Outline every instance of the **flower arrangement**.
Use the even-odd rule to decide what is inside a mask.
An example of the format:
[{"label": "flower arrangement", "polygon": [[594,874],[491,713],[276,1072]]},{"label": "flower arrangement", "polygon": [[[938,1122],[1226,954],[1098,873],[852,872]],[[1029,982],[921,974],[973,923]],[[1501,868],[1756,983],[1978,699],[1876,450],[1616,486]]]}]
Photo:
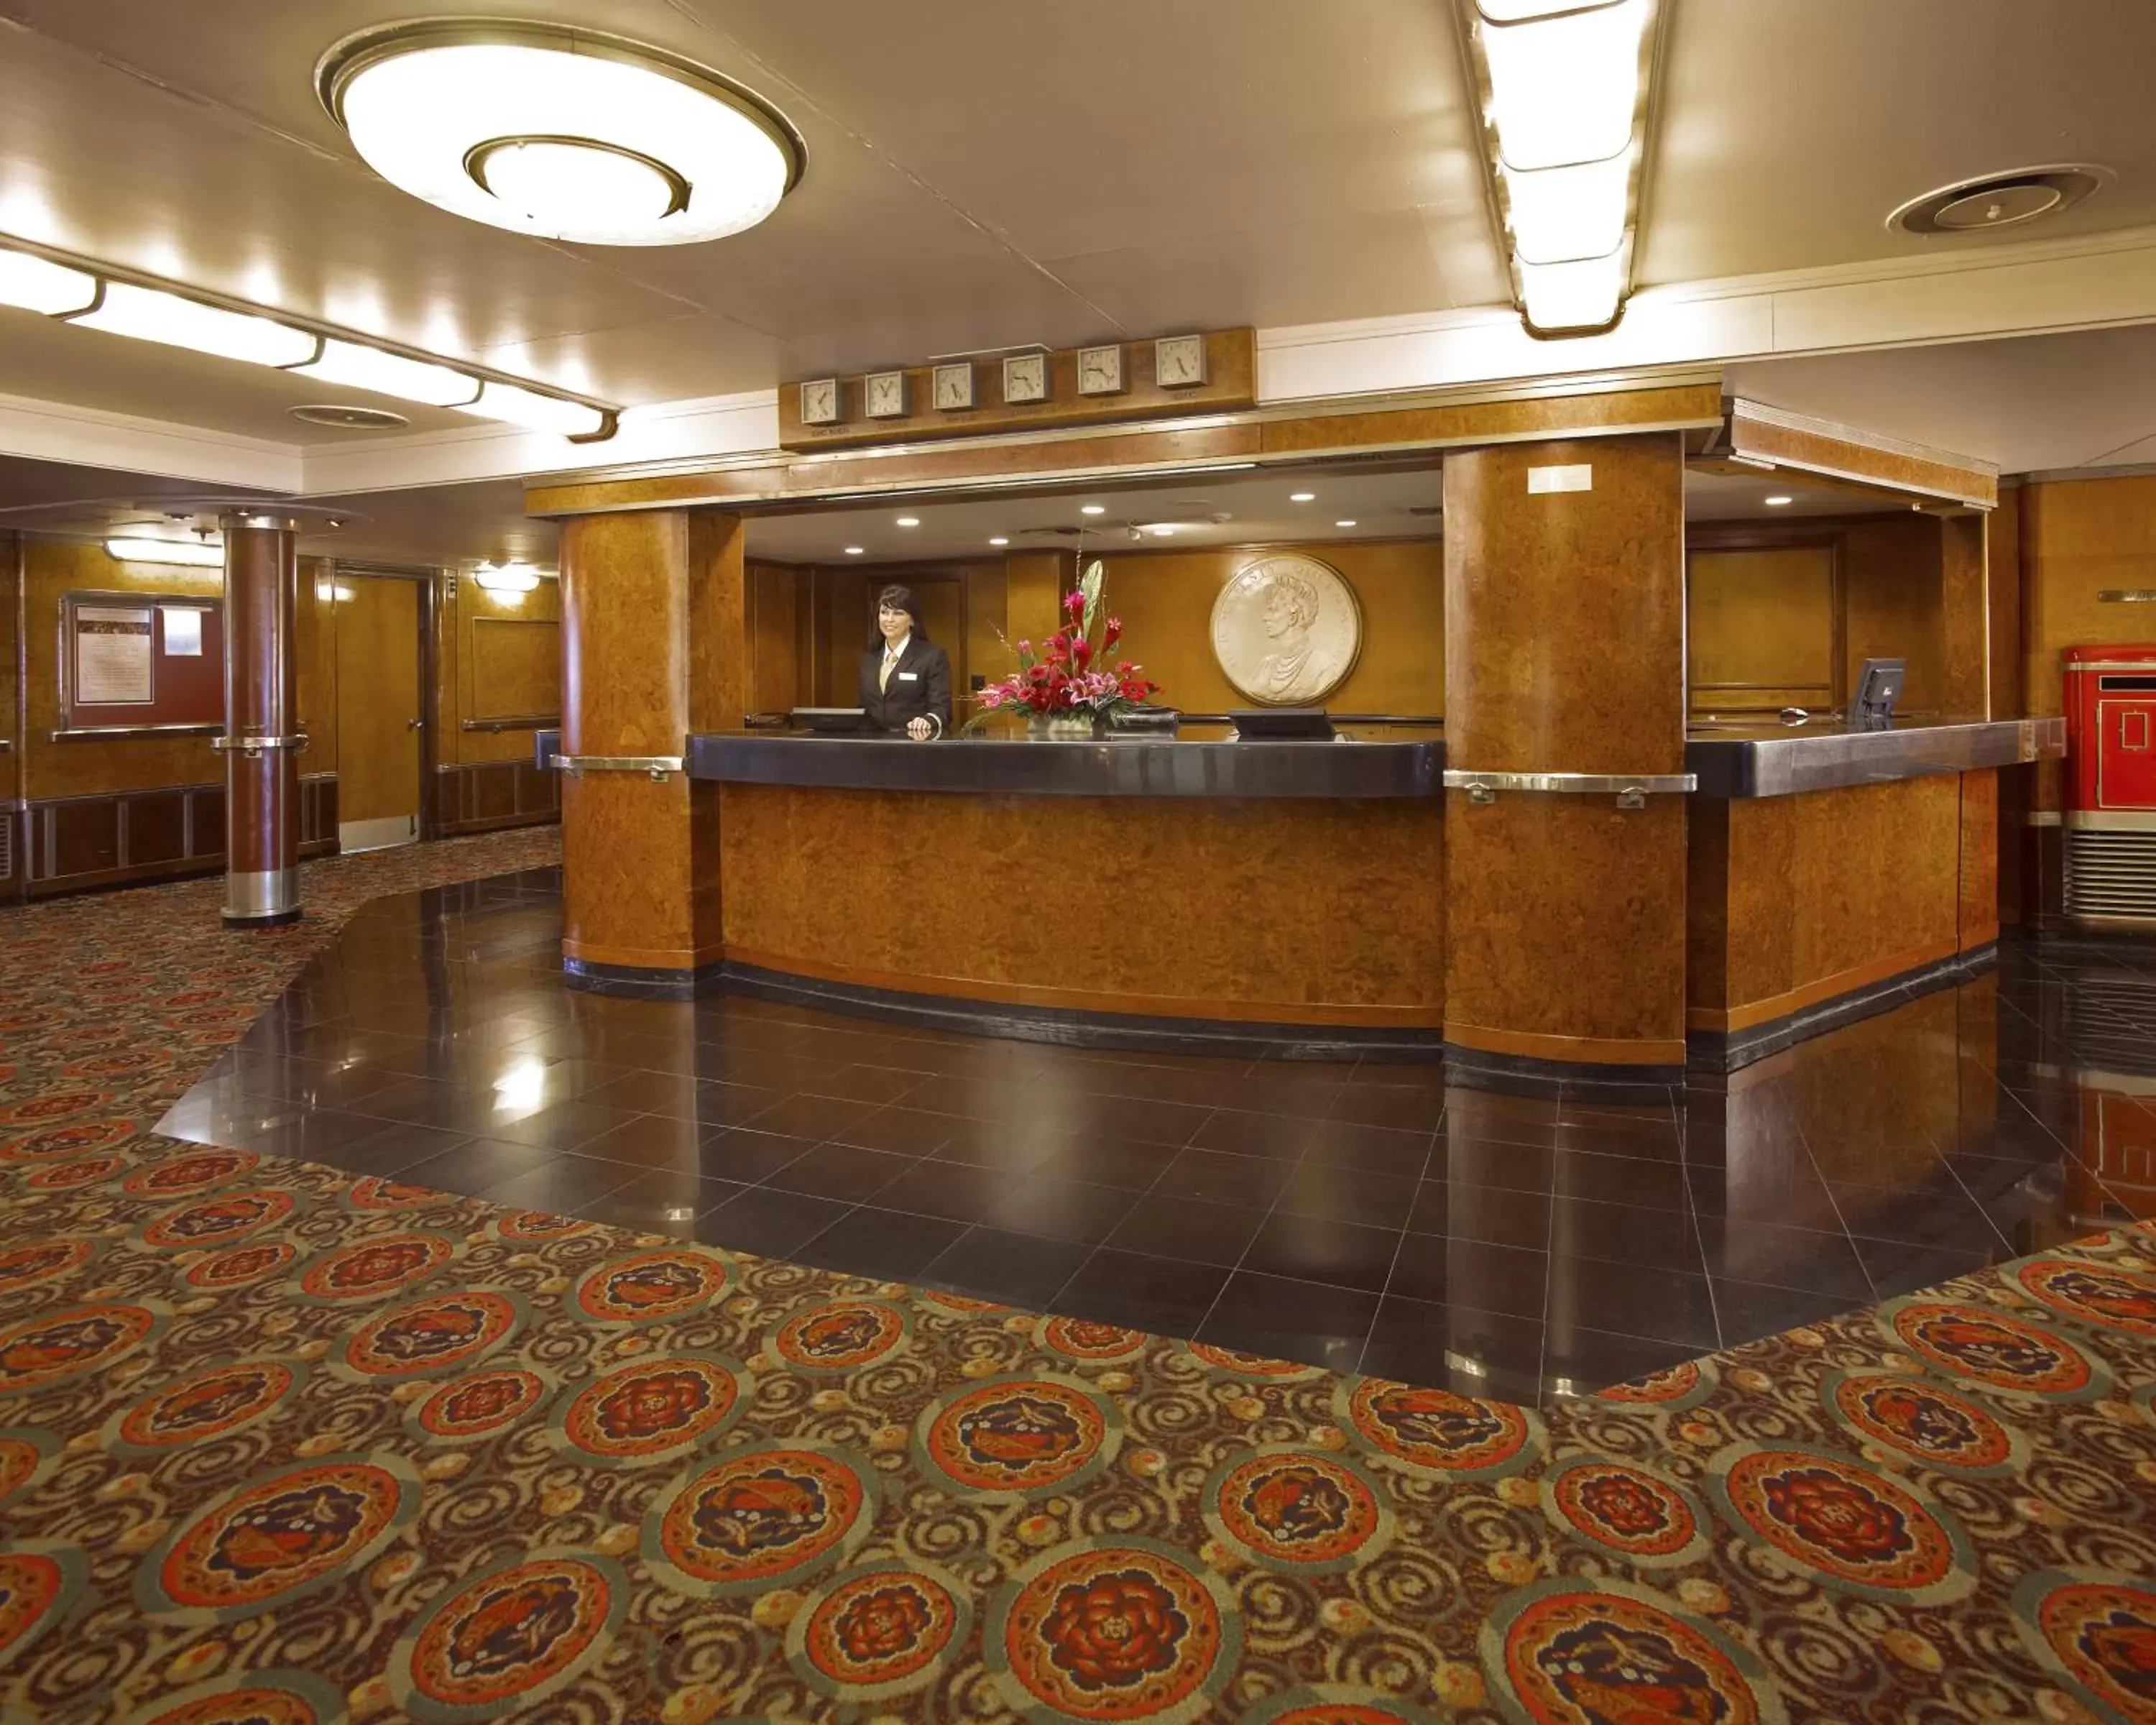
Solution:
[{"label": "flower arrangement", "polygon": [[1122,640],[1122,624],[1117,617],[1101,615],[1102,564],[1097,559],[1086,567],[1076,588],[1062,600],[1063,625],[1035,651],[1029,639],[1015,644],[1018,672],[979,691],[980,707],[963,728],[973,731],[998,715],[1024,713],[1031,721],[1069,721],[1086,728],[1145,704],[1159,686],[1144,677],[1142,666],[1111,657]]}]

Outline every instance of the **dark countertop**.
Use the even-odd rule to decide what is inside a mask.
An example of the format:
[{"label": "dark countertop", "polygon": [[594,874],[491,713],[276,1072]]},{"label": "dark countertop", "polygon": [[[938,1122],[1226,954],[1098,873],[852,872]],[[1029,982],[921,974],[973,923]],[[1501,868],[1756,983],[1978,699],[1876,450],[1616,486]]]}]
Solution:
[{"label": "dark countertop", "polygon": [[903,738],[836,737],[777,732],[707,732],[687,739],[690,777],[732,783],[940,793],[1109,797],[1372,798],[1438,796],[1444,763],[1444,740],[1440,727],[1344,726],[1335,741],[1231,741],[1224,726],[1188,725],[1174,736],[1122,734],[1095,740],[1031,740],[1021,737],[959,737],[917,744]]},{"label": "dark countertop", "polygon": [[[1232,740],[1225,726],[1187,724],[1175,736],[1124,734],[1095,740],[1038,741],[1012,736],[957,737],[922,744],[896,737],[828,736],[778,731],[716,732],[688,737],[685,753],[690,777],[733,783],[942,793],[1104,797],[1390,798],[1440,796],[1446,758],[1442,726],[1342,726],[1335,742]],[[1801,727],[1746,721],[1694,726],[1686,742],[1686,769],[1698,778],[1697,795],[1725,799],[1778,796],[2015,764],[2065,753],[2063,718],[1928,722],[1885,732],[1851,732],[1832,720]],[[551,767],[559,733],[538,733],[538,764]]]},{"label": "dark countertop", "polygon": [[1686,743],[1686,770],[1697,775],[1700,796],[1725,798],[1761,798],[1903,780],[1938,773],[2001,767],[2065,754],[2065,721],[2051,717],[1989,721],[1944,721],[1887,732],[1853,732],[1832,721],[1792,728],[1773,722],[1695,727]]}]

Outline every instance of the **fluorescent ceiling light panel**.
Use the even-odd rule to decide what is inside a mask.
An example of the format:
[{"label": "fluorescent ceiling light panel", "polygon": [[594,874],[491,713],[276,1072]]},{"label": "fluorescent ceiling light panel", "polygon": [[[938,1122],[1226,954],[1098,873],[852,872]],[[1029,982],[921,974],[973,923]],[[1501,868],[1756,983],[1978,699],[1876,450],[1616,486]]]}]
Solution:
[{"label": "fluorescent ceiling light panel", "polygon": [[465,218],[521,233],[595,244],[660,245],[711,241],[754,226],[770,215],[800,173],[800,146],[788,123],[725,78],[662,51],[568,28],[459,21],[461,29],[391,26],[334,51],[320,74],[324,98],[368,165],[402,190]]},{"label": "fluorescent ceiling light panel", "polygon": [[1632,159],[1629,150],[1601,162],[1518,172],[1501,163],[1498,170],[1506,187],[1509,222],[1517,255],[1524,262],[1548,264],[1608,254],[1622,244],[1628,213]]},{"label": "fluorescent ceiling light panel", "polygon": [[1649,12],[1648,0],[1614,0],[1594,11],[1565,14],[1518,23],[1484,25],[1479,32],[1491,77],[1491,117],[1503,162],[1512,169],[1526,171],[1603,160],[1628,148],[1639,106],[1640,44]]},{"label": "fluorescent ceiling light panel", "polygon": [[347,341],[326,338],[319,358],[290,368],[294,374],[431,406],[449,407],[473,403],[480,391],[480,380],[447,367],[414,360]]},{"label": "fluorescent ceiling light panel", "polygon": [[96,298],[96,279],[90,274],[24,254],[0,252],[0,305],[53,316],[79,313],[87,309]]},{"label": "fluorescent ceiling light panel", "polygon": [[95,310],[67,320],[76,326],[160,343],[221,357],[272,367],[293,367],[314,357],[320,339],[313,334],[264,317],[223,310],[161,290],[118,282],[107,282],[102,301]]},{"label": "fluorescent ceiling light panel", "polygon": [[604,429],[605,415],[598,409],[582,403],[546,396],[512,385],[490,381],[485,382],[476,400],[459,406],[459,410],[479,417],[516,424],[529,429],[570,436],[588,436]]},{"label": "fluorescent ceiling light panel", "polygon": [[123,536],[106,539],[105,548],[109,555],[120,561],[192,567],[223,568],[225,554],[221,540],[183,541]]},{"label": "fluorescent ceiling light panel", "polygon": [[1628,268],[1623,249],[1605,256],[1543,265],[1516,261],[1527,320],[1538,330],[1594,329],[1610,324],[1616,317],[1624,297]]}]

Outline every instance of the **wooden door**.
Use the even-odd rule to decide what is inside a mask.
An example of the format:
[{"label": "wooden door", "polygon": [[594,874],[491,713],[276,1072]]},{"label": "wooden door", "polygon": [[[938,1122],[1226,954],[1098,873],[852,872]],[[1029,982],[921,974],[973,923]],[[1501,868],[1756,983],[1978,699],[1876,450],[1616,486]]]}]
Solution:
[{"label": "wooden door", "polygon": [[412,842],[418,838],[421,808],[422,721],[419,588],[411,579],[362,576],[340,570],[336,575],[337,749],[339,838],[343,850],[371,850]]},{"label": "wooden door", "polygon": [[911,583],[928,639],[944,649],[950,664],[954,698],[968,688],[963,582],[957,577],[927,577]]}]

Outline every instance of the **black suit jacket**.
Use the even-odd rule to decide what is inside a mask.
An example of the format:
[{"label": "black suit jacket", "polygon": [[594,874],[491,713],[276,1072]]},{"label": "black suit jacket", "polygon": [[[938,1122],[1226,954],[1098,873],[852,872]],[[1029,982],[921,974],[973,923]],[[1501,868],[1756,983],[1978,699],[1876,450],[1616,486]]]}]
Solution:
[{"label": "black suit jacket", "polygon": [[909,637],[904,653],[892,671],[886,688],[878,687],[884,650],[880,644],[864,653],[860,663],[859,692],[868,729],[902,734],[914,716],[929,717],[938,737],[948,730],[953,712],[949,660],[943,649],[914,634]]}]

